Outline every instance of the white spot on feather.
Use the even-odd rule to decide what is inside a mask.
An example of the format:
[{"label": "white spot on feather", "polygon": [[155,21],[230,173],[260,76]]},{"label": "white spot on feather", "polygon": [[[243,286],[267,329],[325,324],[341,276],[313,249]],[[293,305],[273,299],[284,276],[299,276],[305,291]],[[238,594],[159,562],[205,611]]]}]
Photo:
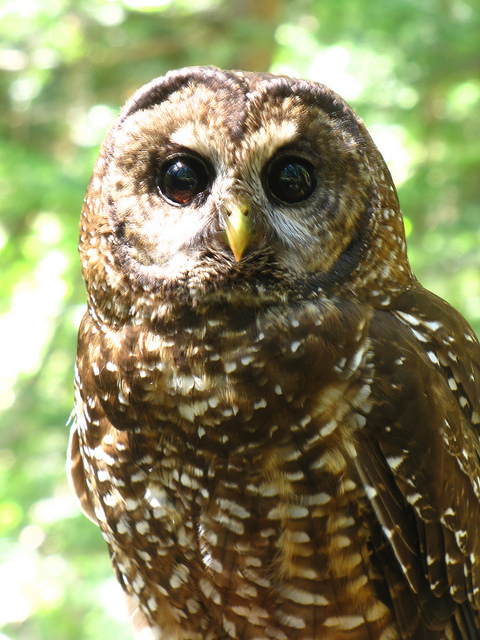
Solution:
[{"label": "white spot on feather", "polygon": [[322,623],[328,627],[333,627],[337,629],[350,630],[356,628],[365,623],[365,620],[363,616],[355,616],[337,616],[328,618]]},{"label": "white spot on feather", "polygon": [[391,456],[386,458],[388,464],[392,470],[396,470],[402,463],[404,461],[404,457],[400,456]]},{"label": "white spot on feather", "polygon": [[337,427],[337,423],[335,420],[330,420],[325,426],[324,425],[320,431],[320,436],[325,437],[331,434]]},{"label": "white spot on feather", "polygon": [[411,325],[416,326],[420,324],[420,320],[416,317],[408,313],[407,313],[400,311],[396,311],[395,314],[405,321]]},{"label": "white spot on feather", "polygon": [[147,521],[143,520],[137,522],[135,527],[138,533],[142,535],[146,535],[149,531],[149,525]]},{"label": "white spot on feather", "polygon": [[318,594],[314,593],[301,589],[291,588],[287,588],[284,592],[285,597],[294,602],[306,606],[325,606],[329,604],[329,601],[324,597]]},{"label": "white spot on feather", "polygon": [[421,333],[411,327],[410,328],[411,331],[417,339],[422,342],[428,342],[429,338],[427,337],[422,333]]},{"label": "white spot on feather", "polygon": [[298,629],[302,629],[306,627],[306,623],[305,622],[302,618],[295,616],[287,614],[285,614],[282,618],[283,623],[288,626],[294,628]]},{"label": "white spot on feather", "polygon": [[291,343],[290,347],[292,352],[296,352],[298,349],[301,343],[300,341],[295,341]]}]

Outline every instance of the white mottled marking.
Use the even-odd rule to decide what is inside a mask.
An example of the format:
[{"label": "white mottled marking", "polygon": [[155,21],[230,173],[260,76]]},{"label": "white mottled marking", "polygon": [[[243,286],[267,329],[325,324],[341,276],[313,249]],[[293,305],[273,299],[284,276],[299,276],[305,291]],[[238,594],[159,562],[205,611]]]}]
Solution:
[{"label": "white mottled marking", "polygon": [[128,511],[132,511],[138,508],[140,502],[136,499],[131,498],[127,498],[125,501],[125,509]]},{"label": "white mottled marking", "polygon": [[442,327],[442,323],[434,320],[430,321],[423,320],[422,323],[424,326],[433,331],[435,331]]},{"label": "white mottled marking", "polygon": [[302,531],[292,531],[289,537],[289,540],[293,542],[302,544],[310,542],[310,537],[306,532]]},{"label": "white mottled marking", "polygon": [[365,617],[368,622],[371,622],[382,619],[388,612],[388,610],[383,603],[379,601],[375,601],[373,605],[367,610]]},{"label": "white mottled marking", "polygon": [[346,492],[355,490],[357,486],[355,482],[352,479],[348,478],[343,482],[344,489]]},{"label": "white mottled marking", "polygon": [[258,598],[258,591],[256,587],[250,584],[246,583],[241,583],[236,590],[236,594],[243,598],[247,600],[251,598]]},{"label": "white mottled marking", "polygon": [[335,543],[338,548],[344,548],[350,545],[351,544],[351,540],[348,536],[340,535],[339,535],[334,538]]},{"label": "white mottled marking", "polygon": [[194,614],[198,612],[200,608],[200,604],[195,600],[192,598],[187,598],[186,603],[187,609],[190,614]]},{"label": "white mottled marking", "polygon": [[268,619],[268,612],[264,609],[254,605],[250,603],[250,606],[241,606],[243,605],[232,606],[232,611],[239,616],[247,618],[248,622],[253,625],[259,625],[264,624],[263,620]]},{"label": "white mottled marking", "polygon": [[115,459],[104,451],[101,446],[97,446],[92,452],[95,459],[99,461],[103,461],[107,464],[111,466],[115,466]]},{"label": "white mottled marking", "polygon": [[106,517],[105,513],[103,509],[100,505],[97,505],[95,508],[95,515],[99,521],[104,522],[106,522]]},{"label": "white mottled marking", "polygon": [[246,509],[240,505],[233,501],[228,499],[223,498],[219,498],[217,501],[221,509],[228,511],[239,518],[244,519],[250,517],[251,513]]},{"label": "white mottled marking", "polygon": [[149,523],[143,520],[136,523],[136,529],[139,534],[144,535],[149,531]]},{"label": "white mottled marking", "polygon": [[400,311],[396,311],[395,314],[400,317],[408,323],[414,326],[416,326],[420,324],[420,320],[416,317],[408,313],[407,313]]},{"label": "white mottled marking", "polygon": [[216,604],[221,604],[221,600],[220,596],[218,592],[211,583],[204,578],[200,578],[199,583],[200,588],[206,597],[212,600]]},{"label": "white mottled marking", "polygon": [[386,458],[388,464],[392,470],[396,470],[402,463],[404,461],[404,457],[400,456],[391,456]]},{"label": "white mottled marking", "polygon": [[210,568],[217,573],[222,573],[223,571],[223,566],[221,562],[217,559],[213,558],[210,559],[209,566]]},{"label": "white mottled marking", "polygon": [[338,629],[344,629],[344,630],[356,628],[364,623],[365,619],[361,616],[337,616],[335,617],[331,617],[326,619],[323,624],[328,627],[334,627]]},{"label": "white mottled marking", "polygon": [[392,531],[386,527],[387,526],[382,525],[382,529],[384,533],[384,534],[387,538],[387,539],[391,540],[393,536]]},{"label": "white mottled marking", "polygon": [[300,470],[296,470],[298,471],[289,472],[285,472],[285,477],[291,482],[302,480],[304,477],[304,473]]},{"label": "white mottled marking", "polygon": [[113,493],[109,492],[103,497],[103,504],[109,507],[115,507],[118,503],[118,498]]},{"label": "white mottled marking", "polygon": [[335,420],[331,420],[324,426],[320,429],[320,436],[325,437],[331,434],[337,427],[337,423]]},{"label": "white mottled marking", "polygon": [[305,506],[288,504],[284,505],[281,504],[271,509],[267,515],[267,518],[275,520],[277,519],[281,519],[287,515],[292,518],[297,519],[304,518],[308,516],[308,510]]},{"label": "white mottled marking", "polygon": [[132,581],[131,585],[135,593],[139,594],[145,586],[145,583],[143,579],[140,574],[137,574],[133,580]]},{"label": "white mottled marking", "polygon": [[226,632],[229,636],[233,638],[237,638],[237,634],[236,627],[235,623],[227,618],[224,614],[223,617],[223,626]]},{"label": "white mottled marking", "polygon": [[292,449],[288,449],[282,456],[283,460],[288,461],[292,461],[296,460],[301,457],[302,453],[298,450]]},{"label": "white mottled marking", "polygon": [[409,504],[413,505],[419,501],[421,499],[422,495],[419,493],[411,493],[406,496],[406,497]]},{"label": "white mottled marking", "polygon": [[327,454],[320,456],[317,460],[313,461],[310,465],[310,469],[318,469],[323,467],[325,467],[329,460],[329,456],[330,455]]},{"label": "white mottled marking", "polygon": [[306,627],[306,623],[305,622],[302,618],[295,616],[287,614],[285,614],[282,618],[283,623],[288,626],[294,628],[298,629],[302,629]]},{"label": "white mottled marking", "polygon": [[216,396],[212,396],[208,398],[208,403],[211,408],[216,408],[218,405],[220,401],[220,399]]},{"label": "white mottled marking", "polygon": [[365,492],[367,496],[370,500],[376,497],[377,496],[377,492],[375,488],[375,487],[369,485],[365,485]]},{"label": "white mottled marking", "polygon": [[123,521],[124,520],[120,520],[117,524],[117,528],[116,526],[117,532],[121,535],[122,535],[130,533],[129,530]]},{"label": "white mottled marking", "polygon": [[450,377],[449,379],[448,377],[448,382],[449,388],[453,391],[457,390],[458,388],[456,382],[454,378]]},{"label": "white mottled marking", "polygon": [[284,594],[288,599],[296,603],[307,606],[309,605],[320,606],[325,606],[329,604],[329,601],[321,595],[309,592],[302,589],[287,588]]},{"label": "white mottled marking", "polygon": [[417,339],[422,342],[428,342],[429,338],[422,333],[410,327],[411,332],[412,332]]},{"label": "white mottled marking", "polygon": [[195,489],[199,489],[199,485],[198,482],[188,475],[187,473],[183,472],[180,477],[180,481],[183,486],[191,488],[195,490]]},{"label": "white mottled marking", "polygon": [[139,557],[146,562],[150,562],[152,558],[151,557],[149,553],[140,549],[137,549],[136,552]]},{"label": "white mottled marking", "polygon": [[366,422],[366,417],[358,413],[356,413],[355,416],[359,428],[363,428],[365,426]]},{"label": "white mottled marking", "polygon": [[346,443],[345,441],[345,448],[351,458],[355,458],[357,455],[357,453],[355,445],[351,442],[347,441]]},{"label": "white mottled marking", "polygon": [[99,469],[97,473],[97,477],[98,481],[104,483],[102,482],[110,481],[110,474],[107,470],[103,469]]}]

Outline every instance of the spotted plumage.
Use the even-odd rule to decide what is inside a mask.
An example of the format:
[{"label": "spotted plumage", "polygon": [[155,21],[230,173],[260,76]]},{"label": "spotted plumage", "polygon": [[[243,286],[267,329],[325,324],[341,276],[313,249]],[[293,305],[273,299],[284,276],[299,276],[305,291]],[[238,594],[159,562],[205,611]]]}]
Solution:
[{"label": "spotted plumage", "polygon": [[105,139],[85,200],[80,227],[80,251],[89,304],[80,328],[75,383],[75,421],[71,432],[69,474],[84,512],[102,528],[117,576],[129,599],[137,631],[164,640],[479,640],[480,628],[480,347],[472,331],[456,310],[420,286],[410,269],[396,192],[386,165],[361,122],[341,98],[322,85],[278,76],[193,68],[167,74],[139,90],[127,104]]}]

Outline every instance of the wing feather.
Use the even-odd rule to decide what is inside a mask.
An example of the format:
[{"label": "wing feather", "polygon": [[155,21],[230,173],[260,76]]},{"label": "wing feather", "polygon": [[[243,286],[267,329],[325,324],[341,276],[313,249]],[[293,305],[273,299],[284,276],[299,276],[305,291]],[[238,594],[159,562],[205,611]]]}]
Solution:
[{"label": "wing feather", "polygon": [[67,454],[67,476],[72,492],[76,497],[83,512],[91,521],[98,525],[94,510],[94,506],[90,492],[87,485],[83,460],[80,451],[77,419],[76,417],[71,428]]},{"label": "wing feather", "polygon": [[[411,639],[425,623],[422,637],[427,637],[425,629],[446,630],[456,640],[480,638],[478,614],[480,607],[480,444],[479,439],[480,391],[480,348],[471,330],[461,316],[446,303],[422,289],[401,294],[390,312],[378,311],[373,316],[370,333],[372,343],[374,374],[371,410],[359,435],[357,469],[376,517],[381,526],[384,539],[392,550],[397,567],[384,569],[402,637]],[[410,603],[405,590],[406,583],[410,594]]]}]

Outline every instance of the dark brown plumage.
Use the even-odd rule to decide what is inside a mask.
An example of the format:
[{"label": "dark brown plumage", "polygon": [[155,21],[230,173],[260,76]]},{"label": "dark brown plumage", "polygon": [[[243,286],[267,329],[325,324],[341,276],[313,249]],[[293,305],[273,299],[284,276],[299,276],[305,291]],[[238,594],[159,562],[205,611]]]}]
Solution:
[{"label": "dark brown plumage", "polygon": [[360,120],[339,96],[320,84],[275,76],[190,67],[151,82],[132,97],[105,139],[86,197],[81,220],[80,251],[89,304],[79,332],[76,379],[75,419],[70,442],[70,477],[84,512],[102,528],[118,578],[136,610],[136,627],[148,626],[154,638],[173,640],[408,640],[479,640],[480,574],[480,347],[472,331],[456,310],[420,286],[408,264],[401,211],[388,169]]}]

